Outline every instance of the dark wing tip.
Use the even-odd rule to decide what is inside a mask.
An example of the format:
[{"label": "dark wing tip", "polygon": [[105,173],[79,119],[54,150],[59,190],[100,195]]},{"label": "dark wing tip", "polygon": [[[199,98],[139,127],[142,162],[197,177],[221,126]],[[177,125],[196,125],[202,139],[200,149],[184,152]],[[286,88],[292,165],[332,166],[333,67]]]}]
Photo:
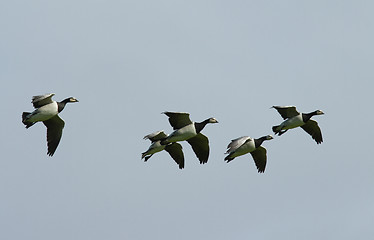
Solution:
[{"label": "dark wing tip", "polygon": [[262,173],[265,171],[267,160],[267,151],[264,147],[260,146],[255,151],[251,152],[251,154],[253,158],[258,171],[258,173]]},{"label": "dark wing tip", "polygon": [[317,144],[321,144],[323,141],[322,133],[319,127],[317,122],[313,120],[308,120],[308,122],[302,126],[301,127],[304,131],[308,133],[316,142]]},{"label": "dark wing tip", "polygon": [[49,151],[48,149],[47,155],[51,157],[54,155],[55,150]]},{"label": "dark wing tip", "polygon": [[171,144],[166,146],[165,149],[177,164],[180,170],[184,168],[184,154],[182,148],[182,146],[178,143],[173,143]]},{"label": "dark wing tip", "polygon": [[200,164],[204,164],[208,162],[209,154],[209,142],[208,138],[204,135],[200,133],[194,137],[187,140],[187,141],[191,146],[197,158],[199,159],[200,163]]},{"label": "dark wing tip", "polygon": [[47,154],[50,156],[53,156],[60,142],[62,136],[62,132],[65,124],[63,120],[57,115],[45,121],[43,121],[43,123],[47,128],[47,142],[48,150]]}]

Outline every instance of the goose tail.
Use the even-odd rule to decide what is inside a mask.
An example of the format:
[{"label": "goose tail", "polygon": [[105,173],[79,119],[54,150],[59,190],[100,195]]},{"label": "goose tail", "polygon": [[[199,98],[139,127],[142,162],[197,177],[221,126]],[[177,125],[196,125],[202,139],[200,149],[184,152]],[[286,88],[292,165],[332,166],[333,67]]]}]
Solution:
[{"label": "goose tail", "polygon": [[28,116],[32,113],[28,112],[23,112],[22,115],[22,123],[27,126],[25,127],[28,128],[35,124],[35,122],[29,122],[28,120]]}]

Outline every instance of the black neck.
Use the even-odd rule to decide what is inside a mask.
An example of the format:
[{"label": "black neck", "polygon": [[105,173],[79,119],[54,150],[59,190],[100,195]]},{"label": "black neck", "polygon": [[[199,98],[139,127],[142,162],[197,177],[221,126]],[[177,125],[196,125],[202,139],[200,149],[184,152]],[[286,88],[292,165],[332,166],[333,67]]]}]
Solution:
[{"label": "black neck", "polygon": [[66,103],[70,102],[70,98],[67,98],[62,101],[60,102],[57,102],[58,108],[58,112],[61,112],[64,108],[66,104]]},{"label": "black neck", "polygon": [[306,113],[302,113],[303,122],[308,122],[306,121],[310,120],[311,117],[317,114],[316,111],[312,111],[314,112]]},{"label": "black neck", "polygon": [[254,140],[255,144],[255,148],[258,148],[263,142],[264,141],[266,140],[266,136],[264,136],[260,138]]},{"label": "black neck", "polygon": [[198,122],[200,123],[196,122],[194,123],[195,125],[196,133],[200,133],[206,125],[208,122],[209,124],[209,119],[206,120],[202,122]]}]

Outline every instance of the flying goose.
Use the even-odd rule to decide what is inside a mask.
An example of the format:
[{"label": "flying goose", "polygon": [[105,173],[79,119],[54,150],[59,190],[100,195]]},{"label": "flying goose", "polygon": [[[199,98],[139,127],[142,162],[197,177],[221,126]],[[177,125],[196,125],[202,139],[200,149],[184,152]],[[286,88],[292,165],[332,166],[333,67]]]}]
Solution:
[{"label": "flying goose", "polygon": [[253,139],[248,136],[243,136],[232,140],[230,144],[227,147],[228,149],[226,153],[227,155],[224,160],[228,163],[238,156],[244,155],[248,153],[251,153],[259,173],[263,173],[265,170],[267,160],[266,149],[260,145],[266,140],[270,140],[274,138],[270,134],[257,139]]},{"label": "flying goose", "polygon": [[143,152],[142,154],[142,158],[143,160],[143,157],[145,162],[156,153],[161,151],[163,150],[167,151],[174,160],[178,165],[180,170],[184,168],[184,155],[182,150],[182,146],[178,143],[171,143],[167,145],[162,145],[160,141],[168,137],[163,131],[159,131],[155,132],[145,136],[144,139],[149,139],[151,142],[151,144],[147,151]]},{"label": "flying goose", "polygon": [[162,112],[169,117],[169,122],[175,131],[170,134],[167,138],[161,141],[163,145],[174,142],[183,141],[187,141],[191,146],[201,164],[205,164],[208,160],[209,154],[209,141],[207,137],[201,133],[202,129],[209,123],[219,123],[215,118],[209,118],[202,122],[192,122],[189,117],[189,113],[183,112]]},{"label": "flying goose", "polygon": [[22,117],[22,123],[28,128],[36,123],[41,121],[47,128],[47,140],[48,150],[47,154],[52,157],[56,150],[60,141],[65,123],[58,115],[64,108],[67,103],[79,102],[78,100],[72,97],[67,98],[60,102],[53,101],[52,98],[55,94],[51,93],[50,94],[34,96],[32,98],[32,103],[35,109],[33,112],[23,112]]},{"label": "flying goose", "polygon": [[320,115],[325,114],[321,110],[317,110],[309,113],[300,113],[297,111],[295,106],[273,106],[279,113],[285,121],[284,121],[279,125],[272,127],[273,132],[280,136],[288,130],[293,128],[300,127],[306,131],[315,140],[317,144],[323,143],[322,134],[317,122],[310,118],[315,115]]}]

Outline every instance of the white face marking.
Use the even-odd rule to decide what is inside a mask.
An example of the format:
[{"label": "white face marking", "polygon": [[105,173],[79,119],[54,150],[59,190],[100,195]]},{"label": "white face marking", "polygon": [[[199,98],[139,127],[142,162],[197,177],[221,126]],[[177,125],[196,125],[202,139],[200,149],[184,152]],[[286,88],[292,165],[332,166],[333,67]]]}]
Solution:
[{"label": "white face marking", "polygon": [[209,121],[209,123],[218,123],[218,121],[214,118],[210,118]]},{"label": "white face marking", "polygon": [[269,140],[270,140],[274,138],[270,135],[267,135],[266,139]]}]

